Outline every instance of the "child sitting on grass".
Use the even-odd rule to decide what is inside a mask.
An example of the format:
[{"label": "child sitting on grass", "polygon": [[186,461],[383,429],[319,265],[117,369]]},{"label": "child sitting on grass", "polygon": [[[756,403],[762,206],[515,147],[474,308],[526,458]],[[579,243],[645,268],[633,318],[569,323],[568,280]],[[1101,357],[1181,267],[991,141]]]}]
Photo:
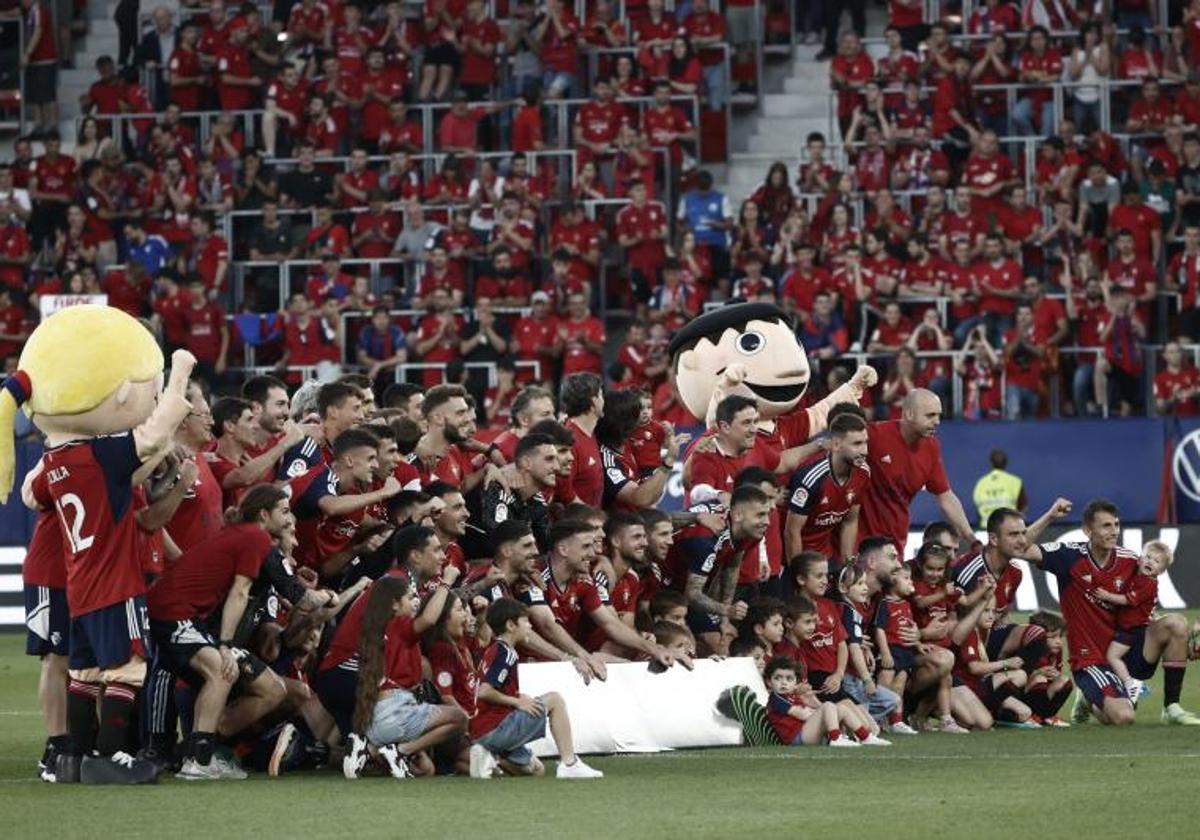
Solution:
[{"label": "child sitting on grass", "polygon": [[488,607],[486,621],[495,639],[483,654],[478,681],[477,715],[470,720],[470,735],[474,742],[470,750],[470,774],[472,778],[491,778],[498,766],[511,775],[543,775],[545,768],[526,745],[544,736],[548,720],[551,734],[561,756],[555,775],[561,779],[587,779],[603,777],[603,773],[590,767],[575,754],[570,723],[565,703],[559,693],[551,692],[536,698],[519,693],[517,648],[526,643],[532,631],[527,608],[515,599],[499,598]]},{"label": "child sitting on grass", "polygon": [[767,664],[764,674],[770,693],[767,705],[767,716],[778,738],[786,745],[815,745],[824,743],[841,748],[888,744],[864,727],[855,728],[857,741],[845,735],[842,729],[855,727],[848,709],[832,702],[819,700],[802,678],[803,665],[785,657],[775,657]]}]

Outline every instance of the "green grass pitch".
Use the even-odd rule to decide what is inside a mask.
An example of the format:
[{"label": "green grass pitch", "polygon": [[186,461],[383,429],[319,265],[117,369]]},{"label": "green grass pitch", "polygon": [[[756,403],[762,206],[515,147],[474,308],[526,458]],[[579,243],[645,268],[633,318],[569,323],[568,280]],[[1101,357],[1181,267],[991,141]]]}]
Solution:
[{"label": "green grass pitch", "polygon": [[[1161,678],[1153,679],[1154,694],[1143,701],[1137,727],[1119,731],[1092,725],[1047,731],[1006,730],[962,736],[925,735],[898,739],[895,747],[849,752],[818,748],[727,749],[594,759],[607,778],[593,782],[558,782],[554,778],[481,781],[445,778],[399,782],[383,777],[347,782],[334,770],[275,779],[255,775],[243,783],[185,783],[171,779],[139,789],[58,787],[35,781],[34,770],[44,737],[35,701],[36,661],[23,656],[23,636],[0,633],[0,838],[271,837],[638,838],[932,837],[1003,838],[1197,837],[1200,760],[1200,729],[1160,725]],[[1199,665],[1187,679],[1184,705],[1200,710]]]}]

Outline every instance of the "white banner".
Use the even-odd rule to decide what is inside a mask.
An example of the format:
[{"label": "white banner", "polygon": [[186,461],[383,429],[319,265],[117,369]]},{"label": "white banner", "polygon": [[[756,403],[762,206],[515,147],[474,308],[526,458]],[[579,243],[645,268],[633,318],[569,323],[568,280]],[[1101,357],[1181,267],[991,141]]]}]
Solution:
[{"label": "white banner", "polygon": [[78,295],[43,295],[39,297],[39,305],[40,315],[44,319],[62,309],[83,304],[90,304],[106,306],[108,302],[106,294],[82,294]]},{"label": "white banner", "polygon": [[[520,688],[523,694],[537,696],[554,690],[563,696],[568,710],[576,751],[582,754],[605,753],[643,753],[694,747],[734,746],[742,744],[741,726],[717,713],[714,705],[722,691],[735,685],[750,686],[764,703],[768,694],[752,660],[745,657],[721,660],[698,660],[691,672],[679,664],[660,674],[651,673],[647,663],[609,664],[606,680],[585,684],[570,663],[529,663],[519,665]],[[547,736],[530,745],[538,756],[558,755],[553,740]]]}]

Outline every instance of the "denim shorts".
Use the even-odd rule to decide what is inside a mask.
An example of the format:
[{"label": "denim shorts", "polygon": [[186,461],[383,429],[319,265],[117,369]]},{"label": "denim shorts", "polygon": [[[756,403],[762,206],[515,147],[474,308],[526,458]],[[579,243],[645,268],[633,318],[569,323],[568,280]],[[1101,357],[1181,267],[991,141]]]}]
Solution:
[{"label": "denim shorts", "polygon": [[520,710],[514,710],[505,717],[498,726],[475,741],[497,756],[516,765],[527,766],[533,758],[532,752],[526,745],[545,736],[547,724],[547,715],[545,711],[536,715]]},{"label": "denim shorts", "polygon": [[376,746],[410,742],[416,739],[428,729],[430,719],[436,709],[435,705],[419,703],[411,692],[401,689],[394,689],[376,704],[371,723],[365,734],[368,740]]}]

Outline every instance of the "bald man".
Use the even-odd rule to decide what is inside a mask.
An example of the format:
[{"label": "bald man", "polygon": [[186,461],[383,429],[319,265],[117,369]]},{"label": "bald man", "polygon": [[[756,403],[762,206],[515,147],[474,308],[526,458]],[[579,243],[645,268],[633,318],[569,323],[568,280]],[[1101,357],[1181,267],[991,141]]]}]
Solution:
[{"label": "bald man", "polygon": [[915,389],[908,394],[903,403],[901,420],[877,421],[870,425],[868,459],[872,478],[861,507],[859,537],[882,536],[890,538],[903,556],[910,520],[909,509],[917,493],[923,488],[934,495],[944,516],[961,539],[971,542],[975,539],[961,502],[951,488],[944,467],[936,432],[941,421],[942,409],[939,397],[928,389]]}]

